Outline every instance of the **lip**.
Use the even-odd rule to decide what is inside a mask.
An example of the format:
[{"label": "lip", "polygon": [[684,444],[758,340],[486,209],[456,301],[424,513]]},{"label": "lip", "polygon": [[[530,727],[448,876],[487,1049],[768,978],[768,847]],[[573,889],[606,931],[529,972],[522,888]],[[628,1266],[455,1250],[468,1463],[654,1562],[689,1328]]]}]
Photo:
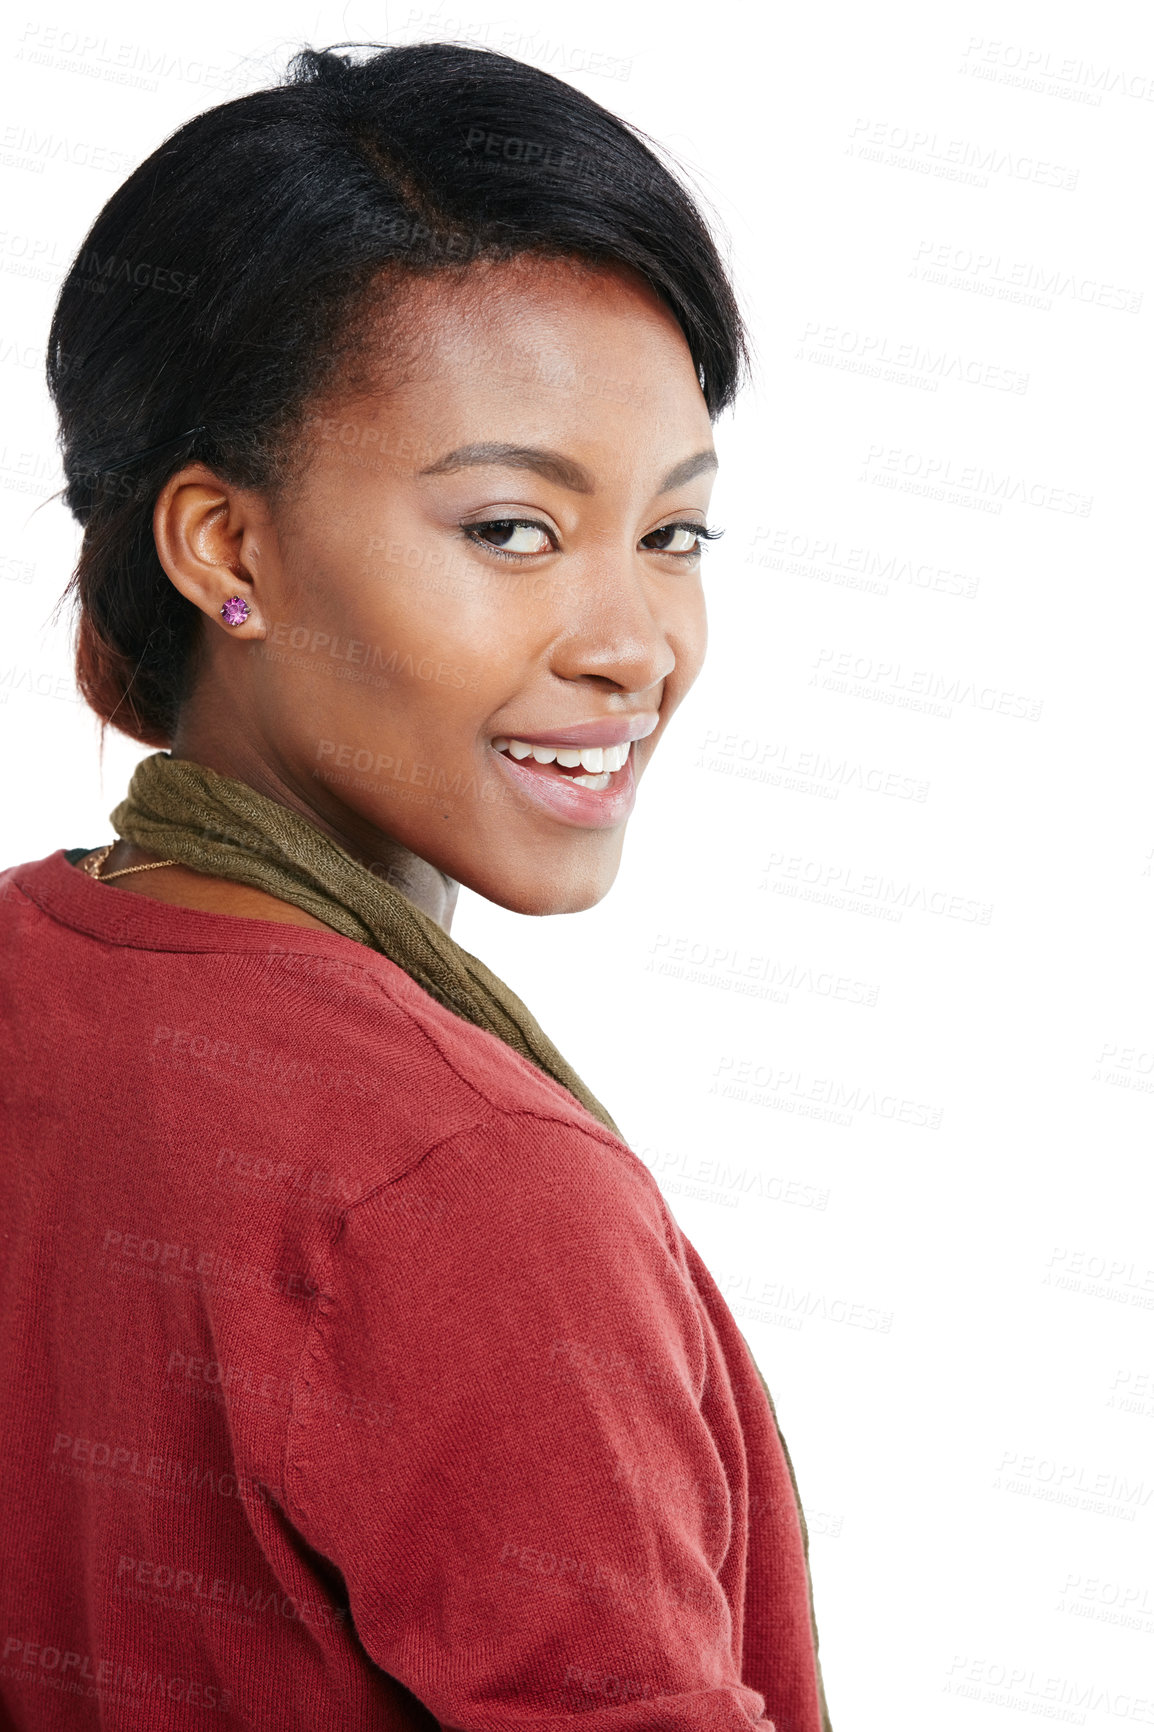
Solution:
[{"label": "lip", "polygon": [[572,724],[563,729],[548,733],[523,732],[512,728],[501,729],[493,738],[506,738],[521,741],[529,745],[578,748],[618,745],[645,738],[655,730],[660,719],[657,712],[638,712],[628,716],[595,718]]},{"label": "lip", "polygon": [[[632,811],[636,796],[632,750],[620,771],[614,772],[609,787],[601,791],[592,790],[563,777],[542,773],[543,766],[536,766],[532,758],[518,761],[490,746],[490,750],[499,767],[499,772],[512,786],[522,801],[527,801],[556,821],[587,829],[608,829],[621,824]],[[609,739],[608,744],[625,743],[619,739]],[[548,741],[541,739],[536,743],[554,743],[551,736]]]}]

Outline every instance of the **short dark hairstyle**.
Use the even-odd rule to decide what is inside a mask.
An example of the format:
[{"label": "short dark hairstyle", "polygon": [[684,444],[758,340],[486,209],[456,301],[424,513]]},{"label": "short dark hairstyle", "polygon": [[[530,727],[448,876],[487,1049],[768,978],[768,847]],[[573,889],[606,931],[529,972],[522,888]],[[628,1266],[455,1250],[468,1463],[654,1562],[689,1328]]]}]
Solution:
[{"label": "short dark hairstyle", "polygon": [[695,201],[637,131],[565,82],[496,51],[437,42],[353,52],[307,49],[293,56],[282,83],[222,104],[188,121],[139,166],[99,213],[62,285],[49,337],[46,374],[59,419],[68,505],[85,532],[69,591],[79,603],[76,672],[81,693],[103,721],[147,745],[168,746],[191,679],[200,614],[167,579],[156,553],[151,518],[157,494],[182,463],[200,458],[233,485],[276,489],[310,407],[365,336],[364,312],[383,275],[420,275],[530,254],[628,266],[640,274],[671,309],[685,336],[711,418],[731,402],[747,367],[746,337],[727,273]]}]

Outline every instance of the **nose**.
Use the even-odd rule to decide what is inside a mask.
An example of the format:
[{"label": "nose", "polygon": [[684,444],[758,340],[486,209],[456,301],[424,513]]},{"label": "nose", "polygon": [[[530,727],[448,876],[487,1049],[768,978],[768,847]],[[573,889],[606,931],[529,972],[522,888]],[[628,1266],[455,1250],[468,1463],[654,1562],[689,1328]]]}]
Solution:
[{"label": "nose", "polygon": [[594,680],[631,693],[648,692],[667,680],[677,666],[680,645],[690,628],[692,606],[701,607],[698,586],[687,586],[681,598],[676,597],[676,577],[660,578],[636,569],[630,560],[599,559],[595,567],[566,577],[558,606],[564,617],[551,648],[550,666],[557,678]]}]

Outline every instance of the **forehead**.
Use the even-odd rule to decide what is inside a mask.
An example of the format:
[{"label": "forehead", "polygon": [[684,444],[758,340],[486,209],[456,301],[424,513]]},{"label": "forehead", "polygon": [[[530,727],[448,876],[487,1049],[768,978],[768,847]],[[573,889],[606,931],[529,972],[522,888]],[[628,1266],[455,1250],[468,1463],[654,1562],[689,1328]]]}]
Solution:
[{"label": "forehead", "polygon": [[675,423],[678,437],[709,435],[709,418],[690,351],[676,318],[643,278],[623,265],[598,266],[578,260],[525,256],[497,263],[484,262],[398,283],[388,295],[385,315],[364,356],[380,387],[361,397],[361,411],[420,422],[433,438],[436,425],[494,413],[544,423],[559,437],[568,426],[574,433],[595,423]]}]

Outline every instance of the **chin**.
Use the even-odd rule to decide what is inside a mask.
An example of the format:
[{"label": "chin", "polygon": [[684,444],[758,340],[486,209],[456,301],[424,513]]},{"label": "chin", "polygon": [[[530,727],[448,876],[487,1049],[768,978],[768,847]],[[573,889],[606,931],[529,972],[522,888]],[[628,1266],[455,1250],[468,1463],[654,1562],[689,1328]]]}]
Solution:
[{"label": "chin", "polygon": [[619,861],[615,858],[606,870],[575,873],[571,879],[560,874],[546,872],[514,882],[509,881],[472,885],[476,893],[512,912],[534,916],[557,915],[582,912],[596,906],[608,893],[616,879]]}]

